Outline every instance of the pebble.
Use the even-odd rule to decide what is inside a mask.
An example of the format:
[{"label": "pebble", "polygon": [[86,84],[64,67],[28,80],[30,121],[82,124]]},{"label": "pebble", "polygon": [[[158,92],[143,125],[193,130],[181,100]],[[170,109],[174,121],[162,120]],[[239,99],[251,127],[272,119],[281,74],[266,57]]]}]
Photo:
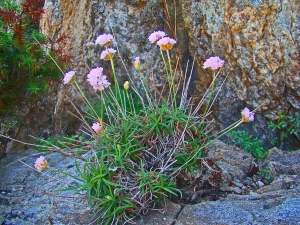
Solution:
[{"label": "pebble", "polygon": [[266,185],[261,181],[257,181],[256,184],[258,187],[262,187]]}]

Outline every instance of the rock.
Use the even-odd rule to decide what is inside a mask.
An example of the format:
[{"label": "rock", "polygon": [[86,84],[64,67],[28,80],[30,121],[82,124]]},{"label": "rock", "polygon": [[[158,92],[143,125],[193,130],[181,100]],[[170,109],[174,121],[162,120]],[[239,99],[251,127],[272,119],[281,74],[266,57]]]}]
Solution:
[{"label": "rock", "polygon": [[[40,173],[32,168],[37,157],[42,154],[34,150],[28,150],[18,154],[13,154],[1,160],[0,181],[0,216],[1,224],[16,224],[20,225],[31,224],[86,224],[90,223],[92,213],[88,205],[85,193],[76,193],[73,191],[58,192],[58,190],[79,184],[77,180],[56,172],[50,169],[48,169]],[[51,168],[63,171],[71,174],[77,176],[74,165],[74,159],[65,157],[57,153],[43,153]],[[70,164],[74,166],[69,168]]]},{"label": "rock", "polygon": [[[213,158],[215,163],[220,168],[219,172],[221,176],[221,183],[218,185],[222,191],[232,191],[236,192],[236,190],[231,188],[235,182],[239,183],[245,179],[249,170],[251,164],[254,159],[250,154],[234,146],[229,146],[224,143],[220,141],[216,141],[208,147],[208,157]],[[213,176],[212,172],[210,172],[208,176]],[[212,179],[211,177],[207,179]],[[238,193],[241,190],[239,189]]]},{"label": "rock", "polygon": [[272,180],[273,179],[281,175],[295,175],[300,174],[300,151],[288,152],[283,151],[276,148],[271,148],[273,149],[270,149],[268,154],[265,159],[261,160],[259,164],[260,171],[262,171],[266,170],[266,171]]},{"label": "rock", "polygon": [[[300,7],[297,0],[290,0],[276,1],[271,0],[261,1],[244,0],[228,1],[215,0],[199,1],[190,0],[178,1],[162,0],[136,1],[105,0],[99,1],[78,0],[70,2],[66,0],[45,0],[45,15],[41,22],[41,29],[47,35],[54,38],[66,35],[70,38],[64,47],[65,51],[74,56],[79,82],[86,91],[94,93],[85,83],[88,67],[103,66],[107,75],[113,77],[109,65],[99,59],[101,48],[96,46],[91,50],[86,44],[90,42],[94,42],[96,37],[103,32],[113,33],[117,41],[120,54],[123,61],[116,57],[116,70],[121,83],[127,79],[127,70],[136,86],[140,85],[140,80],[133,66],[133,60],[136,55],[141,56],[142,70],[147,78],[151,75],[149,71],[153,71],[155,83],[159,85],[164,78],[164,72],[157,47],[149,43],[147,39],[150,33],[159,29],[165,30],[169,36],[175,37],[178,41],[174,49],[171,53],[179,57],[179,67],[185,72],[187,60],[196,58],[190,93],[193,96],[201,97],[212,80],[212,72],[201,68],[206,58],[217,55],[227,61],[220,77],[224,80],[225,74],[229,75],[213,109],[215,117],[221,122],[223,127],[230,124],[240,117],[240,111],[247,104],[253,109],[259,106],[256,118],[260,123],[244,125],[245,129],[250,129],[266,142],[271,139],[271,132],[267,132],[267,118],[276,120],[280,112],[288,114],[300,108],[299,48],[300,38],[299,19]],[[59,94],[56,106],[57,112],[64,112],[72,107],[67,103],[66,94],[75,102],[80,100],[70,87]],[[69,117],[55,116],[56,130],[66,129],[70,131],[73,123]],[[220,79],[216,83],[216,88],[220,87]],[[122,61],[126,66],[128,70],[123,69]],[[147,67],[147,63],[151,64],[151,68]],[[170,20],[168,18],[167,7],[169,12]]]},{"label": "rock", "polygon": [[276,191],[284,189],[292,189],[294,186],[295,181],[297,178],[297,176],[295,175],[281,175],[272,182],[269,185],[260,187],[256,192],[260,194],[265,193],[267,193],[271,191]]},{"label": "rock", "polygon": [[166,208],[164,213],[162,213],[158,211],[152,211],[146,215],[142,215],[142,219],[138,217],[135,221],[137,224],[144,225],[157,225],[168,224],[172,224],[176,221],[176,217],[178,213],[180,213],[182,207],[180,205],[167,201]]},{"label": "rock", "polygon": [[213,202],[207,202],[191,206],[185,206],[178,218],[176,224],[192,225],[197,224],[209,225],[214,224],[222,224],[226,225],[233,224],[239,224],[243,225],[250,224],[265,225],[282,224],[297,225],[300,219],[299,215],[300,211],[299,206],[300,197],[296,196],[284,198],[271,196],[271,198],[262,200],[257,199],[250,201],[247,199],[243,200],[239,199],[221,200]]},{"label": "rock", "polygon": [[257,186],[259,187],[263,187],[265,184],[263,182],[259,181],[257,181]]},{"label": "rock", "polygon": [[[299,177],[294,179],[295,183],[294,189],[289,189],[269,190],[269,192],[259,194],[252,192],[246,195],[241,195],[231,194],[226,197],[216,201],[203,202],[199,204],[191,205],[185,205],[179,213],[172,215],[164,215],[168,221],[172,221],[173,217],[177,219],[175,224],[184,225],[195,225],[202,224],[200,225],[222,224],[226,225],[237,224],[246,225],[246,224],[269,225],[280,224],[293,225],[297,225],[300,220],[299,207],[300,181]],[[157,224],[156,219],[157,213],[150,211],[143,223],[139,220],[138,225]],[[175,213],[179,206],[175,204],[168,204],[168,210],[172,211]],[[171,223],[166,223],[162,219],[160,224],[164,225],[168,225]]]},{"label": "rock", "polygon": [[[177,204],[167,201],[164,214],[157,211],[152,211],[135,219],[136,223],[142,225],[162,225],[179,224],[184,225],[209,224],[247,224],[268,225],[281,224],[297,225],[300,220],[300,210],[299,205],[300,197],[300,174],[295,175],[285,174],[275,176],[270,184],[259,188],[257,186],[250,190],[244,186],[246,182],[252,183],[260,182],[259,176],[255,176],[255,181],[247,175],[246,164],[250,165],[252,158],[237,147],[227,146],[222,141],[216,141],[210,148],[210,157],[216,158],[216,165],[223,166],[225,172],[220,175],[224,178],[228,177],[233,180],[233,186],[221,184],[233,194],[224,195],[216,201],[206,201],[202,196],[202,190],[196,190],[194,198],[202,198],[200,204],[189,205],[185,204]],[[73,191],[57,192],[57,190],[80,184],[77,180],[48,169],[40,173],[35,171],[32,167],[36,159],[41,153],[31,149],[17,154],[12,154],[0,161],[0,224],[21,224],[90,224],[93,214],[87,203],[86,193],[74,193]],[[74,159],[66,157],[58,153],[43,153],[51,168],[60,170],[78,177],[74,164]],[[291,158],[281,158],[286,164],[292,166],[297,158],[294,152]],[[268,160],[275,160],[281,153],[274,148],[269,156]],[[78,160],[79,168],[82,164]],[[234,172],[233,168],[240,171]],[[240,160],[240,163],[235,160]]]}]

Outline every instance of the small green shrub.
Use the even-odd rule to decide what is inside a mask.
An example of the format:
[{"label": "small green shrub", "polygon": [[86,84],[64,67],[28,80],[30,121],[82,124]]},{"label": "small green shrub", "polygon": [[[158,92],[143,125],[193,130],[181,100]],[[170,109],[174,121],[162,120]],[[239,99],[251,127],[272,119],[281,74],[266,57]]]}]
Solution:
[{"label": "small green shrub", "polygon": [[281,148],[286,138],[290,135],[294,136],[298,142],[299,144],[300,142],[300,112],[296,112],[294,115],[290,115],[288,116],[282,113],[281,113],[278,118],[276,122],[272,121],[268,122],[268,127],[272,129],[272,131],[278,131],[279,135],[279,138],[275,138],[272,142],[275,146],[276,142],[280,142],[279,143],[277,147]]},{"label": "small green shrub", "polygon": [[247,152],[253,155],[254,157],[259,158],[263,158],[268,154],[268,150],[266,150],[264,149],[262,141],[245,131],[243,130],[235,130],[228,133],[228,134],[234,143],[235,144],[243,149]]},{"label": "small green shrub", "polygon": [[262,176],[262,178],[268,180],[266,181],[271,181],[272,179],[270,172],[270,168],[267,166],[263,167],[258,173],[258,175]]},{"label": "small green shrub", "polygon": [[19,5],[11,1],[6,0],[0,4],[0,94],[0,116],[15,114],[20,107],[26,105],[31,104],[38,100],[39,96],[61,80],[61,71],[50,58],[46,56],[45,49],[47,45],[49,47],[48,52],[57,62],[62,69],[69,63],[68,58],[63,59],[60,50],[56,51],[53,47],[52,43],[45,36],[38,32],[38,22],[43,13],[43,0],[25,0]]}]

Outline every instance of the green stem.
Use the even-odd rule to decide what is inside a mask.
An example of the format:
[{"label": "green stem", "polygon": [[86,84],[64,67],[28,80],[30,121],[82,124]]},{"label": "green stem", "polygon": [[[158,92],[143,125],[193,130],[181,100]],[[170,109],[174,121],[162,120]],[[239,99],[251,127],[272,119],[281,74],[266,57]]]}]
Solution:
[{"label": "green stem", "polygon": [[165,69],[167,74],[167,78],[170,91],[171,89],[171,83],[169,73],[168,67],[166,61],[164,57],[163,51],[160,49],[160,51],[164,64]]},{"label": "green stem", "polygon": [[114,78],[115,88],[116,86],[115,94],[118,100],[119,98],[120,100],[122,108],[124,108],[124,106],[121,94],[120,89],[116,75],[114,63],[112,56],[109,52],[108,52],[110,54],[110,58],[111,66],[113,72]]},{"label": "green stem", "polygon": [[93,112],[97,118],[98,120],[99,118],[99,117],[97,113],[92,106],[84,94],[76,81],[74,81],[75,84],[81,95],[89,107]]},{"label": "green stem", "polygon": [[168,58],[169,68],[170,75],[171,77],[173,72],[172,71],[171,60],[170,59],[169,50],[166,50]]},{"label": "green stem", "polygon": [[171,97],[172,101],[173,103],[174,101],[174,106],[176,109],[176,101],[175,97],[176,99],[175,93],[174,78],[173,72],[172,70],[171,61],[170,57],[169,50],[166,50],[167,52],[169,67],[169,72],[170,72],[169,76],[170,76],[168,80],[171,82],[170,87],[170,91],[172,95]]},{"label": "green stem", "polygon": [[168,69],[165,58],[164,59],[164,55],[162,49],[160,49],[160,51],[164,64],[165,69],[168,76],[169,76],[169,73]]},{"label": "green stem", "polygon": [[180,168],[184,167],[186,165],[199,154],[200,151],[211,144],[215,141],[223,136],[229,132],[234,129],[242,123],[244,122],[241,119],[237,124],[231,127],[227,130],[225,131],[221,134],[212,140],[208,141],[204,146],[201,146],[193,156],[181,166],[172,173],[170,174],[174,174],[180,170]]},{"label": "green stem", "polygon": [[128,90],[124,90],[126,91],[126,95],[128,100],[131,111],[133,114],[133,109],[131,103],[128,92]]},{"label": "green stem", "polygon": [[[147,82],[146,81],[145,77],[144,76],[140,70],[139,68],[138,70],[139,74],[142,78],[142,80],[147,90],[144,91],[147,91],[150,98],[152,102],[153,105],[153,102],[156,106],[154,99],[150,90],[150,88]],[[149,103],[150,105],[150,102]]]},{"label": "green stem", "polygon": [[[64,73],[60,67],[51,55],[45,51],[46,53],[49,57],[55,64],[62,73],[63,75]],[[32,38],[36,39],[34,40],[38,42],[41,47],[43,45],[34,37]]]},{"label": "green stem", "polygon": [[103,93],[101,89],[100,91],[100,97],[102,102],[101,103],[101,119],[103,122],[104,110],[104,106]]},{"label": "green stem", "polygon": [[211,89],[210,96],[209,100],[206,106],[206,108],[204,112],[204,116],[206,114],[209,108],[212,98],[214,90],[214,85],[216,77],[215,71],[214,70],[213,80],[211,85]]}]

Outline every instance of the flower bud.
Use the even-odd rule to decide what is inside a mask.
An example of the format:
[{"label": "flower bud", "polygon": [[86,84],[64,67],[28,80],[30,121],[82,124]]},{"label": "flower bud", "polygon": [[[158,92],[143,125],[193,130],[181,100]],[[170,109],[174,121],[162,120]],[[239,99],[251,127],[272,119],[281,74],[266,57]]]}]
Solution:
[{"label": "flower bud", "polygon": [[130,84],[127,80],[124,84],[124,89],[127,90],[129,89],[130,85]]},{"label": "flower bud", "polygon": [[140,61],[139,57],[136,57],[135,60],[134,65],[135,69],[139,71],[140,69]]}]

